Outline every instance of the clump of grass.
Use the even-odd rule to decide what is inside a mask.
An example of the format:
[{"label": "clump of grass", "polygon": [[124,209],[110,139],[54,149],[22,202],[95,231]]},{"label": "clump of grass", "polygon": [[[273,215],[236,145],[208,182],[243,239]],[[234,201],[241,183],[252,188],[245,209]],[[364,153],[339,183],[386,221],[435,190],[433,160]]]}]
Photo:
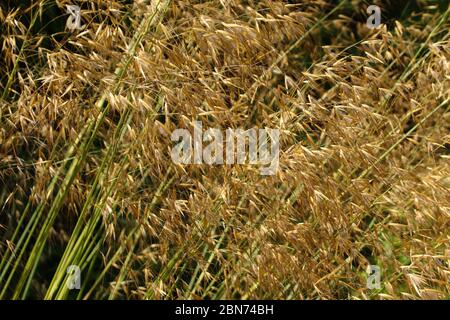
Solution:
[{"label": "clump of grass", "polygon": [[[381,1],[384,25],[372,31],[365,24],[366,1],[303,1],[297,5],[279,1],[108,1],[76,2],[82,9],[84,30],[72,32],[64,29],[66,1],[41,0],[18,6],[9,1],[1,4],[2,44],[0,93],[0,298],[67,299],[411,299],[448,298],[450,178],[449,155],[449,8],[432,1],[414,1],[399,8]],[[251,165],[219,166],[172,164],[170,133],[177,128],[189,127],[196,120],[215,128],[271,127],[281,129],[280,169],[275,176],[263,176]],[[382,285],[380,290],[367,290],[365,269],[371,263],[382,269]],[[80,290],[68,290],[68,266],[79,265],[83,282]]]}]

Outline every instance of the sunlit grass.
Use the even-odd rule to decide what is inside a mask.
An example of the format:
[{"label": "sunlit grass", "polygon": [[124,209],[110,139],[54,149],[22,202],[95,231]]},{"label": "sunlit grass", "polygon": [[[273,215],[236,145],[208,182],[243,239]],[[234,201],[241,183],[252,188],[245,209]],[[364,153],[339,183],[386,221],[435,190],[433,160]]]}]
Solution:
[{"label": "sunlit grass", "polygon": [[[367,1],[303,1],[297,5],[281,1],[109,1],[80,2],[85,29],[73,32],[64,28],[65,1],[41,0],[17,7],[9,1],[0,4],[2,31],[0,125],[0,299],[12,299],[448,299],[450,180],[449,151],[449,98],[450,87],[449,8],[433,1],[413,1],[409,5],[376,1],[382,8],[384,21],[381,27],[372,31],[365,25]],[[281,132],[280,168],[275,176],[261,176],[254,165],[175,165],[170,158],[172,130],[190,127],[196,119],[211,128],[278,128]],[[369,291],[366,286],[368,264],[381,266],[382,289]],[[69,290],[67,269],[73,264],[81,268],[81,289]]]}]

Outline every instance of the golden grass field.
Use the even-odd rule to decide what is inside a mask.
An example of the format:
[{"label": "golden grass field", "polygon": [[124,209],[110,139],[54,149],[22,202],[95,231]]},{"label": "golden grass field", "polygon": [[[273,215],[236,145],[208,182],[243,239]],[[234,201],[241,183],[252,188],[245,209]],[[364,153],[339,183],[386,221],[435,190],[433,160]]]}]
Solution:
[{"label": "golden grass field", "polygon": [[[4,0],[0,1],[0,299],[450,299],[450,7],[447,1],[360,1],[146,0],[41,0],[25,1]],[[191,128],[193,121],[201,121],[206,128],[276,128],[280,130],[279,168],[275,175],[263,176],[255,165],[174,164],[171,158],[171,132],[178,128]],[[82,30],[68,30],[66,5],[80,5]],[[380,5],[382,26],[368,29],[366,7],[371,4]],[[381,288],[367,289],[368,265],[380,266]],[[81,287],[72,291],[67,282],[73,279],[68,266],[79,266]]]}]

